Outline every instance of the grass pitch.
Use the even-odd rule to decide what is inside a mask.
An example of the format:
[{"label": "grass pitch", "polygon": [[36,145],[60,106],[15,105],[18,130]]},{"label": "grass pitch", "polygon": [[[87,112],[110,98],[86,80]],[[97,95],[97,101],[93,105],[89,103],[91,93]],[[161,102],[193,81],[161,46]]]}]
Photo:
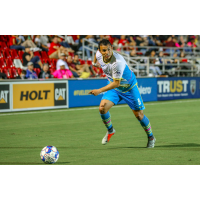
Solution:
[{"label": "grass pitch", "polygon": [[40,152],[42,148],[48,145],[56,146],[60,154],[59,160],[53,165],[149,165],[200,165],[200,142],[199,138],[200,120],[200,99],[182,100],[145,103],[145,108],[144,113],[150,120],[153,132],[157,140],[154,150],[145,148],[147,141],[146,134],[128,106],[116,106],[110,110],[113,125],[117,132],[106,146],[102,145],[101,141],[106,132],[106,128],[102,122],[97,107],[90,107],[91,109],[86,108],[40,111],[26,112],[26,114],[14,113],[6,113],[0,114],[0,149],[1,153],[0,162],[1,165],[15,165],[19,164],[24,165],[37,165],[44,164],[40,158]]}]

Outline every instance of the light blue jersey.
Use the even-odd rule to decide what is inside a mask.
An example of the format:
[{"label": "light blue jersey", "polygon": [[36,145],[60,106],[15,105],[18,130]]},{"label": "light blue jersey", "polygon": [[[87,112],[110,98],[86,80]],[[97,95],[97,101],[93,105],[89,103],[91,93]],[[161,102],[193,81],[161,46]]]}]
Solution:
[{"label": "light blue jersey", "polygon": [[111,58],[110,62],[106,63],[103,61],[103,57],[101,53],[98,51],[97,50],[96,57],[102,68],[109,81],[109,82],[113,82],[114,78],[116,80],[121,80],[120,85],[118,88],[114,88],[119,92],[120,92],[124,93],[130,90],[136,85],[137,81],[135,75],[129,68],[125,60],[120,54],[113,52],[112,58]]},{"label": "light blue jersey", "polygon": [[105,99],[111,101],[116,105],[122,100],[124,100],[129,106],[132,110],[143,110],[145,109],[142,98],[138,89],[137,82],[135,75],[129,68],[125,60],[120,54],[113,52],[112,58],[111,59],[109,63],[104,63],[102,54],[98,51],[97,50],[96,57],[101,66],[109,81],[109,82],[113,82],[114,78],[116,80],[121,80],[120,85],[119,87],[108,91],[103,94],[102,100]]}]

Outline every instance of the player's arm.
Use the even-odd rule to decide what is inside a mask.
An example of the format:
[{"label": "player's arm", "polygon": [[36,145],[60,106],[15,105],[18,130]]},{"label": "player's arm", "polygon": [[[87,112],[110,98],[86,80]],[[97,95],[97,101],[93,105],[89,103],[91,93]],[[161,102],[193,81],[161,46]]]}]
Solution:
[{"label": "player's arm", "polygon": [[121,80],[117,79],[118,80],[114,79],[113,82],[110,83],[104,87],[103,87],[99,89],[100,91],[100,93],[113,89],[119,87],[120,85]]},{"label": "player's arm", "polygon": [[104,87],[103,87],[99,89],[95,89],[89,92],[88,94],[94,94],[92,95],[96,96],[101,93],[106,91],[111,90],[120,86],[120,84],[121,80],[119,79],[114,79],[113,82],[110,83]]},{"label": "player's arm", "polygon": [[125,68],[125,65],[121,62],[117,62],[112,66],[113,70],[112,74],[113,78],[113,82],[102,88],[96,90],[92,90],[92,91],[88,93],[91,94],[92,94],[96,96],[102,92],[103,92],[116,88],[120,86],[120,83],[122,78],[123,72]]}]

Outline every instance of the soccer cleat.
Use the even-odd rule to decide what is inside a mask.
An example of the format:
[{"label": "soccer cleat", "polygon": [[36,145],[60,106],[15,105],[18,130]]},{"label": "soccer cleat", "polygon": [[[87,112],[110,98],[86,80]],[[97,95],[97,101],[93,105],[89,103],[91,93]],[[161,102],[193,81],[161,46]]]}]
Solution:
[{"label": "soccer cleat", "polygon": [[149,138],[148,139],[147,148],[154,148],[155,142],[156,142],[156,138],[153,136]]},{"label": "soccer cleat", "polygon": [[116,132],[114,128],[113,127],[113,132],[111,133],[110,134],[108,130],[107,132],[103,139],[102,138],[102,143],[103,145],[107,144],[107,141],[108,143],[110,139],[115,133]]}]

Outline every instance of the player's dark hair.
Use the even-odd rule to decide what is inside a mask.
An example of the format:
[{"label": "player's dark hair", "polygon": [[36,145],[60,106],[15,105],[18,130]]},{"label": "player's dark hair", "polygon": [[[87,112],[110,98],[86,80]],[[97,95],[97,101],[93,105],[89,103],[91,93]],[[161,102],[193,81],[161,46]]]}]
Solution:
[{"label": "player's dark hair", "polygon": [[99,42],[98,47],[99,51],[100,50],[100,46],[103,45],[107,46],[109,44],[111,47],[112,45],[109,40],[105,39],[103,39]]}]

